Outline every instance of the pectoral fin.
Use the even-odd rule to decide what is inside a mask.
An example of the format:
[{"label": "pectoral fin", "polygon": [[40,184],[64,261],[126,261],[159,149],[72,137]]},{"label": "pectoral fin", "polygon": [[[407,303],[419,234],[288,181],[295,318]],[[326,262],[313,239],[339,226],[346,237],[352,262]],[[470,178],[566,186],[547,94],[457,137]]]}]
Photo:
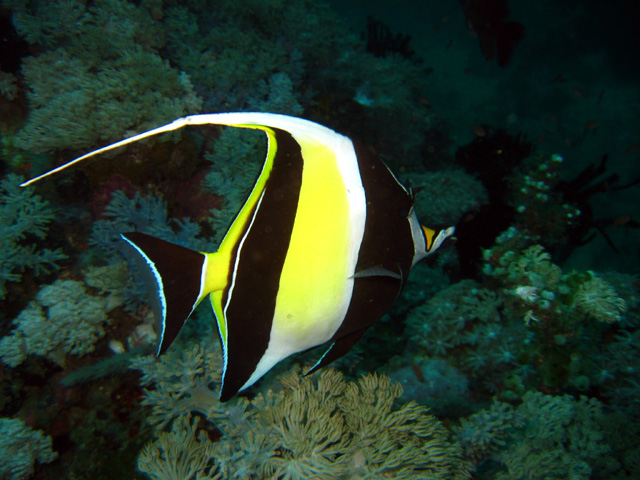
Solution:
[{"label": "pectoral fin", "polygon": [[359,271],[354,274],[352,278],[361,278],[381,276],[386,277],[390,277],[399,280],[403,280],[402,275],[387,268],[382,266],[376,266]]},{"label": "pectoral fin", "polygon": [[359,340],[367,329],[362,329],[336,340],[329,348],[319,360],[305,375],[308,375],[329,364],[348,353]]}]

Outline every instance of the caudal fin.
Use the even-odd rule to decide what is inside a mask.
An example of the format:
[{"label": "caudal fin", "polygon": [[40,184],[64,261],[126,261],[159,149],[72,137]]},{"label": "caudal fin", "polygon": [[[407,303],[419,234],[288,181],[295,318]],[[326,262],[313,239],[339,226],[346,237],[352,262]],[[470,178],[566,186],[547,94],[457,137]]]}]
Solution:
[{"label": "caudal fin", "polygon": [[143,274],[144,279],[151,296],[151,303],[156,319],[156,328],[159,339],[157,355],[164,353],[174,340],[187,319],[205,294],[205,281],[206,255],[138,232],[133,232],[120,235],[131,247],[131,256]]}]

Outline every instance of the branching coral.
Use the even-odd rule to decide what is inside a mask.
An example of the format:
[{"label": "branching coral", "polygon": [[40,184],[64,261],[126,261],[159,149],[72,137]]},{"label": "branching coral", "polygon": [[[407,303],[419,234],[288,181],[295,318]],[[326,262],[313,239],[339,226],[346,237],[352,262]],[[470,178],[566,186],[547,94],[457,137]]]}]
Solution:
[{"label": "branching coral", "polygon": [[[616,368],[606,352],[611,346],[611,340],[605,341],[608,324],[633,325],[635,304],[633,282],[618,280],[612,274],[611,283],[592,272],[565,272],[553,262],[550,255],[539,245],[524,246],[532,240],[514,229],[500,236],[495,246],[484,253],[486,278],[484,284],[464,281],[449,287],[409,312],[407,319],[408,331],[420,354],[439,356],[447,355],[448,361],[468,375],[472,388],[500,392],[501,398],[515,398],[538,379],[550,386],[568,385],[573,389],[584,392],[594,385],[603,385],[605,389],[614,384],[613,379],[628,377]],[[623,299],[614,286],[626,292]],[[628,301],[633,310],[628,313]],[[523,368],[526,364],[528,368],[525,376]]]},{"label": "branching coral", "polygon": [[[560,268],[551,261],[551,256],[539,245],[534,245],[518,253],[514,251],[509,250],[502,254],[499,260],[499,266],[490,272],[493,277],[504,278],[509,282],[513,282],[519,284],[519,286],[529,286],[538,290],[545,289],[553,291],[562,279],[562,272]],[[489,249],[485,255],[485,259],[490,258],[491,252]]]},{"label": "branching coral", "polygon": [[424,194],[417,193],[415,207],[419,218],[426,224],[435,224],[452,225],[457,224],[465,213],[475,210],[488,203],[488,195],[482,183],[461,169],[453,169],[434,172],[422,173],[408,173],[401,175],[404,183],[417,191],[422,188],[426,188]]},{"label": "branching coral", "polygon": [[575,305],[580,310],[599,321],[609,323],[620,321],[621,317],[627,310],[627,303],[621,298],[620,298],[612,286],[606,281],[592,273],[592,278],[584,283],[580,284],[574,296]]},{"label": "branching coral", "polygon": [[65,47],[88,59],[117,56],[122,50],[129,47],[134,43],[156,48],[162,46],[162,32],[151,20],[145,9],[123,0],[98,1],[88,5],[80,0],[55,0],[51,1],[37,0],[27,4],[20,0],[4,0],[3,5],[13,10],[13,23],[19,33],[31,44],[35,44],[50,48]]},{"label": "branching coral", "polygon": [[13,322],[16,327],[9,335],[0,340],[0,356],[3,362],[13,367],[21,363],[31,354],[46,356],[63,365],[65,354],[82,355],[94,351],[96,341],[105,334],[104,327],[108,320],[106,313],[106,298],[90,295],[82,282],[71,280],[58,280],[52,284],[44,287],[38,293],[35,300],[28,305]]},{"label": "branching coral", "polygon": [[[368,375],[355,382],[348,382],[338,371],[326,369],[313,376],[303,378],[297,369],[282,378],[283,391],[260,393],[253,400],[235,399],[220,405],[209,383],[215,383],[220,371],[218,356],[198,346],[179,354],[179,360],[164,357],[158,361],[138,360],[133,364],[144,372],[143,383],[156,383],[155,390],[149,390],[144,403],[153,407],[152,423],[163,426],[189,412],[198,411],[223,434],[212,446],[211,458],[223,478],[278,478],[295,479],[344,477],[349,479],[393,477],[399,479],[427,478],[442,479],[468,478],[468,466],[461,458],[460,448],[450,441],[446,430],[425,408],[412,403],[397,406],[395,402],[401,393],[401,387],[384,376]],[[154,448],[159,448],[158,440],[155,447],[147,447],[144,459],[149,460]],[[150,472],[155,468],[142,465],[143,471]],[[174,437],[165,436],[160,440],[165,442]],[[185,453],[173,457],[182,459]]]},{"label": "branching coral", "polygon": [[[246,402],[242,399],[222,404],[219,400],[218,388],[222,372],[220,361],[221,353],[215,340],[210,344],[192,345],[188,348],[173,348],[159,359],[141,357],[132,361],[132,367],[143,372],[141,383],[150,387],[142,403],[152,408],[149,422],[161,429],[186,412],[196,412],[204,416],[223,432],[225,428],[234,429],[245,424]],[[217,419],[224,419],[224,423],[218,424]]]},{"label": "branching coral", "polygon": [[57,0],[52,2],[36,2],[29,8],[22,2],[10,2],[15,11],[14,21],[18,29],[30,42],[45,45],[49,48],[40,55],[23,60],[22,73],[28,89],[27,96],[31,109],[27,122],[15,137],[15,144],[21,148],[38,152],[69,148],[86,148],[120,138],[129,130],[144,130],[190,113],[198,113],[203,103],[194,91],[188,76],[172,67],[156,53],[162,45],[163,35],[145,9],[123,0],[96,2],[87,8],[83,2]]},{"label": "branching coral", "polygon": [[[258,82],[265,81],[277,71],[288,71],[292,73],[302,65],[297,65],[287,48],[286,42],[276,40],[279,35],[290,36],[292,32],[279,23],[273,25],[273,28],[266,28],[265,24],[271,21],[276,10],[290,10],[287,5],[277,8],[251,7],[246,4],[240,13],[230,1],[221,1],[217,9],[225,11],[225,22],[202,21],[204,15],[210,16],[210,10],[202,5],[191,5],[191,11],[183,6],[169,7],[163,20],[167,35],[167,50],[169,58],[182,69],[191,73],[195,82],[207,90],[207,97],[214,101],[217,109],[238,109],[247,107],[245,103]],[[243,17],[243,13],[252,10],[260,21],[260,25],[257,29],[251,18]],[[257,9],[262,10],[261,14],[255,13]],[[296,112],[285,112],[291,114]]]},{"label": "branching coral", "polygon": [[133,198],[129,198],[123,190],[115,190],[110,201],[106,208],[103,215],[105,219],[94,222],[89,242],[94,246],[98,247],[110,256],[124,250],[125,244],[120,237],[121,233],[133,231],[137,231],[158,237],[166,241],[197,250],[204,250],[211,247],[206,239],[199,238],[200,226],[187,218],[175,219],[168,216],[166,202],[162,197],[151,194],[143,195],[136,191]]},{"label": "branching coral", "polygon": [[[504,315],[503,310],[504,296],[471,280],[464,280],[439,292],[426,302],[410,311],[407,317],[407,330],[411,337],[411,346],[419,356],[424,355],[441,358],[446,356],[447,361],[467,376],[470,386],[478,391],[494,394],[499,389],[503,390],[502,395],[512,398],[513,394],[507,387],[507,377],[514,375],[522,365],[529,362],[532,354],[532,334],[520,319]],[[521,388],[520,382],[516,382],[512,388]],[[431,400],[426,399],[425,403],[432,405]],[[413,359],[414,365],[418,364],[419,360]]]},{"label": "branching coral", "polygon": [[510,237],[524,239],[518,231],[511,236],[504,235],[505,241],[503,245],[499,240],[496,246],[484,252],[485,265],[484,272],[501,283],[507,299],[507,307],[522,315],[526,323],[538,322],[544,319],[549,322],[552,317],[562,318],[566,324],[562,327],[574,326],[576,322],[587,316],[604,323],[610,323],[620,321],[627,310],[627,304],[617,293],[613,286],[593,272],[572,272],[564,273],[560,267],[552,262],[551,257],[540,245],[534,245],[517,252],[507,247]]},{"label": "branching coral", "polygon": [[611,448],[604,442],[602,405],[599,401],[582,397],[577,401],[567,395],[555,397],[532,392],[525,394],[523,403],[517,410],[517,414],[522,418],[523,427],[517,430],[509,446],[496,456],[507,468],[508,473],[496,477],[502,479],[520,479],[531,478],[532,474],[551,479],[586,479],[601,475],[606,472],[599,471],[606,463],[605,457],[611,452]]},{"label": "branching coral", "polygon": [[196,424],[186,417],[182,417],[173,423],[171,432],[161,432],[157,441],[146,445],[141,452],[138,459],[138,469],[147,473],[153,480],[216,480],[222,478],[219,474],[214,476],[212,464],[213,444],[203,438],[204,432],[197,434]]},{"label": "branching coral", "polygon": [[453,429],[454,434],[460,443],[466,457],[478,463],[486,458],[493,452],[500,448],[505,446],[510,434],[517,425],[519,421],[512,406],[494,399],[490,407],[461,420],[460,424]]},{"label": "branching coral", "polygon": [[35,462],[44,463],[52,462],[57,457],[57,453],[52,450],[52,442],[50,437],[44,435],[42,431],[34,430],[29,427],[20,419],[0,418],[0,478],[8,480],[25,480],[31,477],[34,472]]},{"label": "branching coral", "polygon": [[506,340],[507,335],[500,311],[502,304],[502,296],[471,280],[464,280],[439,292],[424,304],[413,309],[407,316],[408,331],[412,340],[419,347],[422,354],[433,356],[449,355],[449,361],[460,358],[459,367],[474,374],[482,370],[486,380],[487,367],[518,364],[518,344],[523,342],[524,329],[509,331],[510,339]]},{"label": "branching coral", "polygon": [[480,464],[484,459],[490,459],[501,464],[502,470],[492,477],[503,480],[539,478],[560,479],[586,479],[607,474],[612,466],[606,459],[612,450],[605,440],[603,430],[604,421],[601,402],[583,397],[577,400],[567,395],[561,396],[544,395],[538,392],[529,392],[523,396],[523,403],[516,409],[505,403],[494,401],[491,407],[462,420],[461,424],[454,429],[456,437],[463,447],[466,457]]},{"label": "branching coral", "polygon": [[173,69],[155,53],[145,51],[137,46],[122,52],[121,57],[103,62],[97,67],[69,54],[62,48],[24,60],[23,74],[29,87],[28,96],[31,110],[27,123],[16,135],[15,144],[21,148],[37,152],[68,148],[85,148],[121,138],[128,130],[141,131],[154,127],[189,113],[198,113],[202,102],[193,91],[188,76]]},{"label": "branching coral", "polygon": [[20,282],[22,272],[28,269],[33,269],[36,275],[52,271],[58,268],[57,263],[66,257],[60,249],[38,248],[35,242],[30,244],[27,239],[41,240],[47,237],[48,225],[54,218],[56,212],[48,203],[39,196],[34,194],[32,188],[22,188],[18,185],[25,180],[19,176],[10,174],[0,182],[0,249],[3,254],[3,260],[0,266],[0,299],[4,299],[6,292],[6,282]]},{"label": "branching coral", "polygon": [[[306,478],[331,472],[333,476],[344,475],[348,478],[418,478],[430,474],[435,478],[458,478],[465,475],[458,460],[458,448],[448,443],[446,430],[431,416],[426,414],[426,409],[411,402],[398,408],[393,403],[401,394],[401,386],[391,383],[387,376],[366,375],[357,382],[347,382],[337,371],[325,370],[314,379],[300,377],[295,371],[282,379],[286,389],[269,409],[260,396],[252,404],[258,408],[258,418],[265,428],[274,429],[283,440],[272,459],[274,478]],[[296,471],[304,474],[294,477],[286,477],[289,471]]]},{"label": "branching coral", "polygon": [[[580,391],[586,391],[594,384],[599,385],[613,375],[611,363],[604,364],[599,359],[609,347],[610,341],[603,341],[607,336],[608,323],[627,324],[626,317],[633,317],[633,312],[627,315],[627,298],[634,306],[632,282],[617,281],[615,275],[611,276],[612,281],[618,283],[620,289],[626,291],[624,300],[612,284],[593,272],[564,271],[553,262],[550,255],[539,245],[524,247],[531,239],[515,229],[510,229],[502,234],[494,247],[484,252],[485,267],[484,271],[489,281],[504,292],[504,316],[510,319],[510,326],[516,329],[516,319],[523,321],[530,335],[526,349],[530,352],[529,359],[535,354],[541,356],[536,368],[545,383],[556,386],[567,384]],[[503,341],[512,341],[506,337]]]},{"label": "branching coral", "polygon": [[472,338],[468,335],[463,335],[464,328],[475,322],[479,325],[498,322],[500,318],[498,309],[501,304],[501,297],[490,290],[482,288],[477,282],[470,280],[464,280],[439,292],[425,303],[413,309],[408,315],[407,320],[408,330],[413,340],[425,349],[425,353],[433,355],[443,355],[461,342],[475,343],[486,340],[486,336]]}]

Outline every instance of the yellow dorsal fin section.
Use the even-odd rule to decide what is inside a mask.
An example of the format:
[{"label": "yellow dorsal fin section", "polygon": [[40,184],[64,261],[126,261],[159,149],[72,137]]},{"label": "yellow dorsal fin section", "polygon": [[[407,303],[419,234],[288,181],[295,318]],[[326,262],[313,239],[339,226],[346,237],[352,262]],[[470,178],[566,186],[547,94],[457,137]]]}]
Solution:
[{"label": "yellow dorsal fin section", "polygon": [[231,125],[235,127],[259,129],[265,131],[268,140],[267,145],[267,154],[260,174],[249,196],[237,215],[222,241],[219,247],[219,251],[228,255],[237,244],[253,214],[261,196],[272,169],[275,155],[277,148],[277,144],[274,132],[269,128],[251,125]]},{"label": "yellow dorsal fin section", "polygon": [[227,328],[226,323],[224,318],[224,314],[222,306],[222,301],[223,291],[216,291],[210,294],[210,301],[212,309],[213,310],[221,340],[223,344],[223,352],[226,356],[228,338],[227,333]]},{"label": "yellow dorsal fin section", "polygon": [[199,303],[207,294],[214,292],[223,290],[227,286],[228,282],[229,272],[231,263],[229,255],[222,252],[211,253],[201,252],[206,256],[205,266],[203,272],[202,296],[198,300]]}]

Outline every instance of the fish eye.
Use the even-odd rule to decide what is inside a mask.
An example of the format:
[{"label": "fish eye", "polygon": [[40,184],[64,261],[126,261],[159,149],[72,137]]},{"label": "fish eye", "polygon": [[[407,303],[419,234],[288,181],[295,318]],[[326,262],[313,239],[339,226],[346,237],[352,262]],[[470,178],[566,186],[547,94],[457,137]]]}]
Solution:
[{"label": "fish eye", "polygon": [[398,215],[402,218],[406,218],[409,216],[410,212],[410,208],[406,207],[403,207],[398,210]]}]

